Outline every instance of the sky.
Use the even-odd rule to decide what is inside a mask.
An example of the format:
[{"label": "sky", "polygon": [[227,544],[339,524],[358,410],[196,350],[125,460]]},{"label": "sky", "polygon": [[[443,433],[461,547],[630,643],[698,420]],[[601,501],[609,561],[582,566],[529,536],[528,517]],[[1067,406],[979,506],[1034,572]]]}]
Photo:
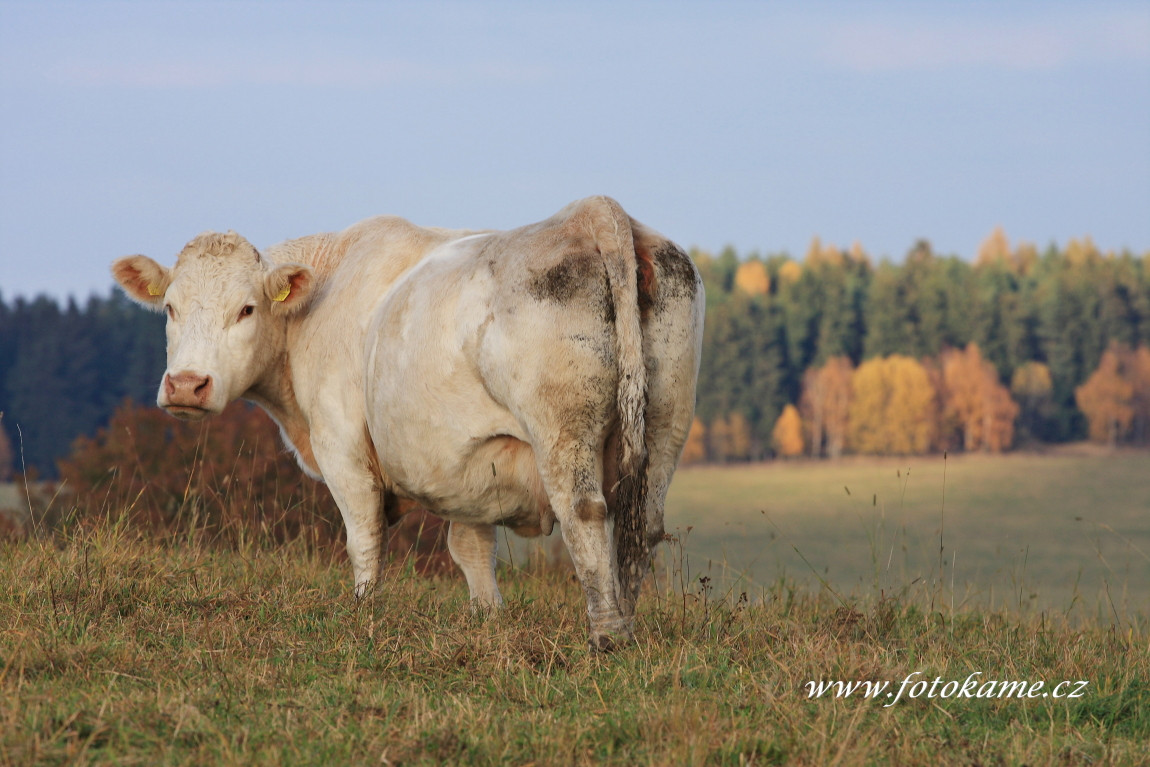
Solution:
[{"label": "sky", "polygon": [[813,237],[844,248],[857,241],[873,258],[899,260],[922,237],[939,253],[970,258],[995,226],[1040,248],[1089,235],[1102,250],[1150,252],[1150,2],[1073,2],[598,2],[58,2],[0,0],[0,297],[78,297],[111,291],[110,261],[142,252],[166,264],[199,231],[235,229],[259,247],[310,233],[338,230],[372,214],[398,214],[425,226],[510,228],[544,219],[572,200],[596,193],[614,196],[635,217],[687,247],[804,255]]}]

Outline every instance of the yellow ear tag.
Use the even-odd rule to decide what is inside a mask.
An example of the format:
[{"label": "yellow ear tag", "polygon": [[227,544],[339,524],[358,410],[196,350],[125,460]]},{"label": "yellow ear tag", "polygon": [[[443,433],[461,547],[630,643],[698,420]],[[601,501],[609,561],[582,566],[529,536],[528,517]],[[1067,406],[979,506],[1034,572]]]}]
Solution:
[{"label": "yellow ear tag", "polygon": [[155,297],[162,295],[163,291],[157,286],[153,284],[148,284],[147,289],[148,295]]},{"label": "yellow ear tag", "polygon": [[278,302],[284,302],[289,295],[291,291],[290,285],[284,288],[283,288],[281,292],[275,296],[272,300]]}]

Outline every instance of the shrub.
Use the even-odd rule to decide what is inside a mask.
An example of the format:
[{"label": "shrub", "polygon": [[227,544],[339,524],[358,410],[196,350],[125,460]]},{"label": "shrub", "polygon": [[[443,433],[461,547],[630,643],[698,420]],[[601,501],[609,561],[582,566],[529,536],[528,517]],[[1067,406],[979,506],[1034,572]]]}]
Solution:
[{"label": "shrub", "polygon": [[[164,539],[190,536],[212,545],[235,547],[243,543],[272,546],[302,539],[307,546],[343,557],[344,533],[339,511],[326,488],[304,475],[282,443],[276,426],[262,410],[242,402],[232,403],[221,415],[196,423],[181,422],[152,407],[143,407],[126,400],[95,436],[76,439],[70,456],[59,463],[59,471],[74,505],[73,524],[90,527],[116,521],[149,537]],[[407,515],[390,533],[389,553],[414,556],[416,569],[423,572],[453,569],[446,547],[446,525],[439,519],[419,509]]]}]

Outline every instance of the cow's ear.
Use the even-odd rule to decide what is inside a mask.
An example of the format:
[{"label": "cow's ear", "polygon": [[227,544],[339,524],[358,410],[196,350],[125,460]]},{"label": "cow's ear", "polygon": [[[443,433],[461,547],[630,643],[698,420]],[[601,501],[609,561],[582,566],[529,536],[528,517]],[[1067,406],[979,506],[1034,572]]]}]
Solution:
[{"label": "cow's ear", "polygon": [[111,269],[113,276],[131,298],[145,307],[158,311],[162,311],[164,303],[163,297],[171,282],[171,271],[144,255],[135,255],[116,260],[112,265]]},{"label": "cow's ear", "polygon": [[272,269],[265,278],[265,292],[271,303],[273,311],[291,314],[303,309],[310,299],[313,280],[312,270],[308,266],[296,264],[286,264]]}]

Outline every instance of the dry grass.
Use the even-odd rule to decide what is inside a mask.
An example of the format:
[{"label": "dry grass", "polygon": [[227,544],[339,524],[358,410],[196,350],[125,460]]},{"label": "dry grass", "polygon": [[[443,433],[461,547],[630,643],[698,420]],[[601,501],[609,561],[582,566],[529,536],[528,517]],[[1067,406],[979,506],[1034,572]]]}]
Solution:
[{"label": "dry grass", "polygon": [[[161,546],[112,526],[78,533],[54,546],[37,540],[3,544],[0,563],[0,764],[731,764],[1136,764],[1150,761],[1150,640],[1140,625],[1120,631],[1103,624],[1073,627],[1041,615],[1013,618],[989,611],[951,615],[914,599],[848,603],[778,587],[748,601],[739,593],[721,594],[672,560],[669,578],[648,591],[640,607],[636,645],[606,658],[586,651],[581,590],[563,570],[519,570],[502,573],[508,608],[496,617],[471,616],[463,583],[456,577],[423,578],[399,564],[376,596],[359,604],[350,598],[346,566],[299,543],[225,551],[184,543]],[[809,700],[805,684],[814,680],[901,680],[912,671],[957,681],[978,670],[989,680],[1088,680],[1085,697],[1075,700],[905,700],[888,707],[861,698]]]}]

